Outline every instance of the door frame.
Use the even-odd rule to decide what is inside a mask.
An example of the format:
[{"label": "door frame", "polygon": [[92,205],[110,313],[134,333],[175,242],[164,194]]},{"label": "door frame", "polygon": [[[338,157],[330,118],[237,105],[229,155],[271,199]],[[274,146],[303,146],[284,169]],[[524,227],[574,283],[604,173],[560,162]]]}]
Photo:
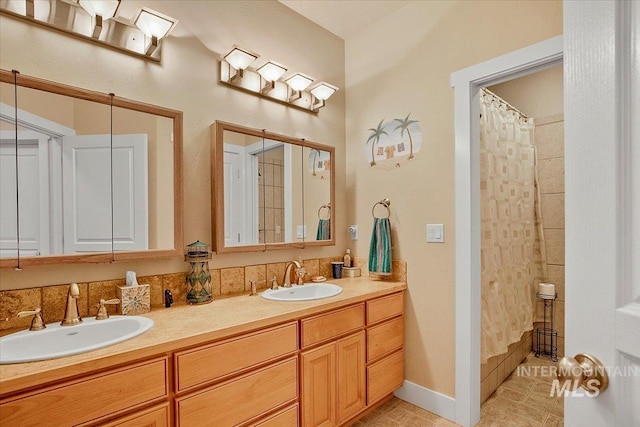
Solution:
[{"label": "door frame", "polygon": [[481,319],[480,266],[480,166],[479,143],[479,91],[481,87],[493,85],[537,72],[562,63],[563,59],[563,36],[558,36],[452,73],[450,85],[454,88],[455,108],[455,301],[455,389],[456,422],[464,426],[474,426],[480,419],[480,347]]}]

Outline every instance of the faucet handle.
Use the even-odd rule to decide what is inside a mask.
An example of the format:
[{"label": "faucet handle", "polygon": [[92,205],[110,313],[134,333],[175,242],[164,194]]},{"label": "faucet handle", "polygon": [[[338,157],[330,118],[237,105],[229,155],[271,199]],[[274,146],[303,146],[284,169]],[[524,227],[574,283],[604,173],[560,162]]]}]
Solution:
[{"label": "faucet handle", "polygon": [[273,276],[272,280],[271,278],[271,289],[274,290],[278,290],[279,286],[278,285],[276,276]]},{"label": "faucet handle", "polygon": [[99,302],[99,306],[95,319],[98,320],[104,320],[109,318],[109,316],[105,306],[107,304],[112,305],[120,303],[119,299],[115,298],[115,299],[106,300],[102,299],[101,298]]},{"label": "faucet handle", "polygon": [[255,280],[251,280],[249,281],[250,285],[250,292],[249,296],[253,296],[257,295],[256,281]]},{"label": "faucet handle", "polygon": [[34,310],[26,311],[22,311],[17,314],[17,317],[24,317],[32,315],[34,316],[31,322],[29,329],[31,331],[35,331],[45,329],[46,327],[42,317],[42,312],[41,308],[37,308]]},{"label": "faucet handle", "polygon": [[298,278],[297,285],[300,286],[304,285],[304,278],[307,273],[306,274],[306,270],[304,267],[300,267],[297,271]]}]

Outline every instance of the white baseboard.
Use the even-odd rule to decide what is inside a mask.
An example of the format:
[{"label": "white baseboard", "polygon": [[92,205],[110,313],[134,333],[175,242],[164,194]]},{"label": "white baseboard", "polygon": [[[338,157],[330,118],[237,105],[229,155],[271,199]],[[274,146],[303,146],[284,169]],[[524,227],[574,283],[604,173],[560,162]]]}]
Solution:
[{"label": "white baseboard", "polygon": [[411,382],[405,380],[402,387],[395,391],[395,396],[421,408],[429,411],[441,417],[454,421],[456,417],[456,403],[455,399]]}]

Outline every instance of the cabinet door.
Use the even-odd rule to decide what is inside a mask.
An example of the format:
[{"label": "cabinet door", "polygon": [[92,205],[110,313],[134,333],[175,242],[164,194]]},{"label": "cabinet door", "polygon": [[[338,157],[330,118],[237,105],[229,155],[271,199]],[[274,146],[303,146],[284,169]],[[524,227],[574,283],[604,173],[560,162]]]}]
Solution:
[{"label": "cabinet door", "polygon": [[302,427],[331,426],[336,425],[336,412],[335,408],[336,394],[336,343],[331,343],[313,350],[301,353],[301,369],[302,391],[301,395]]},{"label": "cabinet door", "polygon": [[337,341],[337,417],[339,423],[343,422],[363,409],[366,403],[365,392],[366,383],[365,374],[365,334],[363,330],[362,332]]}]

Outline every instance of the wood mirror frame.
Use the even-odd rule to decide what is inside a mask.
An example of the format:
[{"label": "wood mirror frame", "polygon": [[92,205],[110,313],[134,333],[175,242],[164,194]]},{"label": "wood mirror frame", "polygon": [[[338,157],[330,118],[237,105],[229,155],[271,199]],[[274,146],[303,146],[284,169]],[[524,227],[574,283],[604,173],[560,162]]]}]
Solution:
[{"label": "wood mirror frame", "polygon": [[13,268],[57,264],[84,263],[104,263],[159,258],[165,258],[182,256],[184,252],[183,244],[183,200],[182,149],[183,127],[183,112],[122,98],[111,94],[102,93],[24,75],[16,72],[0,69],[0,82],[18,86],[70,97],[163,117],[173,120],[173,233],[174,241],[173,248],[154,249],[135,251],[120,251],[85,253],[81,254],[53,255],[7,258],[0,258],[0,268]]},{"label": "wood mirror frame", "polygon": [[[331,216],[330,231],[331,239],[323,240],[303,240],[298,242],[266,243],[252,244],[233,246],[225,246],[225,227],[224,220],[225,216],[224,195],[224,132],[228,131],[300,146],[303,150],[307,148],[330,152],[330,168],[331,172],[330,187],[330,203],[332,215],[335,210],[335,147],[309,141],[304,139],[299,139],[263,130],[251,128],[216,120],[211,126],[211,168],[212,190],[212,214],[213,250],[218,253],[253,252],[279,249],[298,248],[335,245],[335,219]],[[306,222],[307,215],[302,204],[303,216]],[[303,173],[307,164],[302,164],[301,168]],[[316,215],[315,211],[310,214]]]}]

